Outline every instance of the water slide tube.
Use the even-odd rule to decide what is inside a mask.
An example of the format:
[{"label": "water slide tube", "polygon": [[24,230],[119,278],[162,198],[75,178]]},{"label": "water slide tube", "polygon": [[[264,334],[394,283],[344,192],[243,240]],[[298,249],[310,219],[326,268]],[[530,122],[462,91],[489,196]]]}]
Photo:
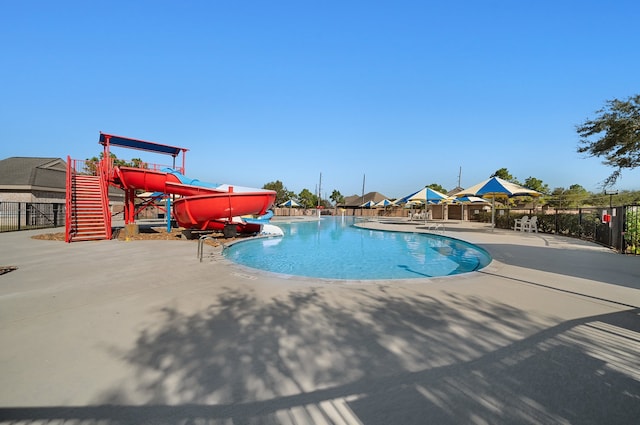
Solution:
[{"label": "water slide tube", "polygon": [[249,224],[257,224],[261,226],[260,234],[268,236],[283,236],[284,233],[281,228],[275,225],[270,224],[270,220],[274,214],[272,210],[268,210],[265,214],[257,218],[253,218],[241,217],[243,221]]},{"label": "water slide tube", "polygon": [[138,189],[147,191],[181,195],[173,204],[173,214],[179,225],[185,228],[203,230],[222,230],[229,224],[235,225],[238,232],[245,233],[259,233],[267,220],[250,222],[240,216],[257,215],[264,216],[275,201],[276,192],[268,190],[234,186],[226,184],[217,185],[206,183],[193,179],[189,179],[173,170],[167,169],[160,171],[128,167],[115,167],[112,173],[111,182],[125,189]]}]

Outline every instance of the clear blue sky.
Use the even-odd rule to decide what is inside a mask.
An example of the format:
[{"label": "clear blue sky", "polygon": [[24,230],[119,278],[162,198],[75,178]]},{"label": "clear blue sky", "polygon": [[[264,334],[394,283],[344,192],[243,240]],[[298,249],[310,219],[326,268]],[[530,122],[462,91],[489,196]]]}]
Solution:
[{"label": "clear blue sky", "polygon": [[[277,179],[296,194],[304,188],[315,191],[322,172],[322,197],[337,189],[345,196],[361,193],[364,174],[367,191],[378,191],[393,199],[435,182],[449,190],[457,186],[460,167],[462,187],[472,186],[504,166],[521,181],[532,175],[553,188],[579,184],[592,191],[600,191],[600,183],[613,171],[596,159],[586,159],[577,153],[576,125],[591,117],[611,98],[624,99],[639,92],[640,1],[553,1],[274,1],[0,1],[0,91],[0,157],[37,156],[83,159],[100,154],[99,131],[187,148],[187,175],[205,181],[257,187]],[[640,170],[624,172],[616,188],[640,190]],[[113,150],[122,159],[138,157],[151,162],[169,164],[171,159],[128,150]]]}]

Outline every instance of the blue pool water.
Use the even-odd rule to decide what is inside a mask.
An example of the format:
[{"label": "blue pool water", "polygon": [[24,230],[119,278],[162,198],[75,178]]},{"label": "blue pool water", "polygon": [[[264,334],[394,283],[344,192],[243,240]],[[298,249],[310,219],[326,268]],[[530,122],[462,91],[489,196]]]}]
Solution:
[{"label": "blue pool water", "polygon": [[432,234],[406,233],[371,230],[354,227],[353,217],[332,217],[310,222],[275,223],[285,232],[283,237],[252,239],[233,244],[222,252],[231,261],[250,267],[283,274],[332,279],[359,280],[386,279],[406,279],[453,275],[481,269],[491,262],[491,258],[487,252],[476,246],[459,240]]}]

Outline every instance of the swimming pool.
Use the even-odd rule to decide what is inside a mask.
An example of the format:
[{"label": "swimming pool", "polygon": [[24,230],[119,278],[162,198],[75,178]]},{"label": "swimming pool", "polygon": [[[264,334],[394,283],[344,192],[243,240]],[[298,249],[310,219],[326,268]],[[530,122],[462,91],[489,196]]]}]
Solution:
[{"label": "swimming pool", "polygon": [[491,256],[481,248],[463,241],[434,234],[406,233],[363,229],[353,226],[354,217],[327,217],[318,221],[283,223],[276,223],[284,232],[284,237],[252,239],[235,243],[223,249],[223,255],[231,261],[249,267],[276,273],[319,278],[353,280],[407,279],[454,275],[479,270],[491,262]]}]

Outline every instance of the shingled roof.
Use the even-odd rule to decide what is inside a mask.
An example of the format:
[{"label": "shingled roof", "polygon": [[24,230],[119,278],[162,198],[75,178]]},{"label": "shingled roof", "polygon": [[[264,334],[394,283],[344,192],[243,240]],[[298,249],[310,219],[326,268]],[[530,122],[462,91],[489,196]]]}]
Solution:
[{"label": "shingled roof", "polygon": [[378,192],[369,192],[363,196],[359,195],[354,195],[346,197],[343,206],[349,208],[356,208],[365,203],[371,201],[376,202],[376,203],[388,198],[382,194]]},{"label": "shingled roof", "polygon": [[34,188],[41,188],[64,189],[66,184],[66,162],[60,158],[20,157],[11,157],[0,161],[0,187],[11,187],[23,189]]}]

